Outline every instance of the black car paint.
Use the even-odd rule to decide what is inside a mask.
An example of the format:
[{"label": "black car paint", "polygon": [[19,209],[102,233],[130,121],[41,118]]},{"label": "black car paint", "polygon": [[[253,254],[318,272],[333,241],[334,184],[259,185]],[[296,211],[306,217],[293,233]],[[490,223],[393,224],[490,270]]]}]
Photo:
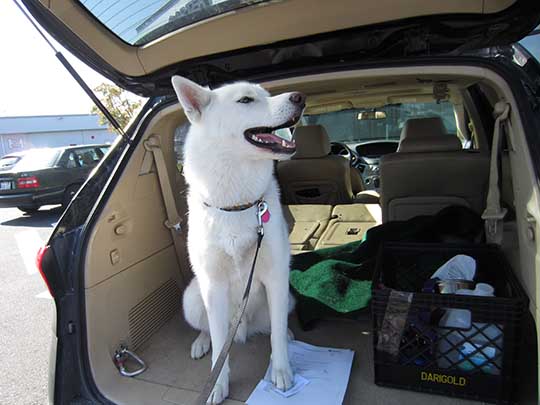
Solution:
[{"label": "black car paint", "polygon": [[[133,143],[129,147],[123,142],[115,147],[87,181],[60,220],[48,243],[51,247],[44,256],[43,270],[52,288],[57,309],[57,324],[56,331],[57,341],[54,383],[54,404],[83,403],[111,403],[99,391],[94,382],[90,368],[86,338],[86,327],[83,279],[83,269],[89,235],[106,203],[150,121],[164,108],[177,103],[175,99],[153,98],[145,106],[142,112],[127,133]],[[342,66],[343,70],[382,67],[394,67],[415,65],[451,65],[484,67],[492,70],[501,75],[509,84],[514,93],[521,115],[528,118],[523,120],[526,135],[537,170],[540,169],[540,143],[537,138],[540,128],[540,111],[531,109],[531,105],[537,105],[538,99],[534,98],[524,90],[524,83],[530,85],[531,79],[508,60],[473,57],[460,58],[426,58],[397,62],[391,62],[359,66],[355,65]],[[258,79],[263,80],[271,80],[276,78],[268,74]],[[316,73],[322,70],[330,71],[332,67],[318,67]],[[297,75],[295,70],[290,76]]]},{"label": "black car paint", "polygon": [[[50,204],[65,204],[68,199],[65,194],[68,188],[74,189],[79,187],[86,179],[95,166],[95,164],[90,164],[82,166],[77,163],[76,167],[68,168],[67,163],[68,157],[70,153],[86,149],[94,149],[97,156],[101,159],[104,154],[101,148],[108,148],[108,145],[84,145],[73,147],[59,148],[56,156],[49,164],[42,167],[31,170],[18,170],[19,164],[15,165],[11,170],[0,173],[0,181],[11,182],[11,189],[7,190],[0,190],[0,208],[11,207],[38,208],[43,205]],[[33,188],[17,188],[17,179],[31,176],[37,177],[39,183],[39,187]],[[19,162],[24,164],[24,158]]]}]

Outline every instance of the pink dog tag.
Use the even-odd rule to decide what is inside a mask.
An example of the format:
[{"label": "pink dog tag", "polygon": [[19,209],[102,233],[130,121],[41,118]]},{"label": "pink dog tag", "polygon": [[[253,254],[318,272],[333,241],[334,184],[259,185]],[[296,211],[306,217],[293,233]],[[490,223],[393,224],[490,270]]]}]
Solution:
[{"label": "pink dog tag", "polygon": [[267,208],[261,216],[261,219],[263,223],[265,223],[269,222],[270,218],[270,213],[268,209]]}]

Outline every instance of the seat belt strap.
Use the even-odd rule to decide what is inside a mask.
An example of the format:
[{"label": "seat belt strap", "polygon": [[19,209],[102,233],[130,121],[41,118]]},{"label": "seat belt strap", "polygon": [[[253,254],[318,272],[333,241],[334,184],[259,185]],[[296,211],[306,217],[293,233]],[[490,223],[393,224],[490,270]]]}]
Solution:
[{"label": "seat belt strap", "polygon": [[503,240],[503,221],[508,209],[501,207],[500,199],[499,178],[499,155],[501,150],[502,140],[502,127],[506,124],[511,106],[506,102],[500,101],[495,104],[493,114],[496,119],[495,121],[490,160],[489,185],[486,203],[486,207],[481,217],[485,222],[485,231],[487,244],[489,243],[501,245]]},{"label": "seat belt strap", "polygon": [[152,154],[156,169],[162,195],[167,215],[167,220],[163,223],[171,232],[179,267],[180,267],[180,273],[185,284],[184,272],[188,269],[182,269],[182,264],[186,262],[186,256],[187,252],[185,248],[185,242],[182,233],[182,219],[177,211],[176,203],[171,186],[168,172],[162,150],[160,144],[160,138],[156,135],[152,135],[145,140],[143,144],[146,150]]}]

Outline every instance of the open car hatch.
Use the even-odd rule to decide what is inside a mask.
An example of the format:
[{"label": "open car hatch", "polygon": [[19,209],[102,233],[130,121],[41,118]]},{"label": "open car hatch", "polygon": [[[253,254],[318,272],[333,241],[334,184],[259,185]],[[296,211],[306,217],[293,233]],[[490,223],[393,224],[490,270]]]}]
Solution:
[{"label": "open car hatch", "polygon": [[370,0],[359,2],[355,0],[325,1],[299,0],[156,0],[130,1],[98,0],[22,0],[35,19],[52,35],[80,59],[120,86],[143,96],[171,94],[170,76],[176,73],[190,77],[202,84],[211,85],[268,72],[276,74],[287,69],[318,65],[330,62],[361,62],[396,58],[457,53],[489,46],[510,44],[523,37],[540,22],[540,2],[527,0],[466,0],[452,1],[410,0],[397,2],[393,0]]}]

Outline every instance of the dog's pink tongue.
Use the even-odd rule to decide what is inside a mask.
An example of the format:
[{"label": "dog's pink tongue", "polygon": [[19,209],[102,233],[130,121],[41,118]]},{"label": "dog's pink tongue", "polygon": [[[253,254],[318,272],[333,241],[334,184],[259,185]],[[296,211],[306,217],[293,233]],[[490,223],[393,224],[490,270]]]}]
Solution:
[{"label": "dog's pink tongue", "polygon": [[295,145],[294,141],[288,141],[274,134],[270,133],[262,133],[257,135],[259,138],[269,142],[273,142],[278,144],[282,144],[283,140],[289,147],[293,147]]},{"label": "dog's pink tongue", "polygon": [[260,138],[267,140],[275,140],[276,138],[276,136],[274,134],[270,133],[259,133],[256,135]]},{"label": "dog's pink tongue", "polygon": [[268,209],[262,214],[261,219],[263,223],[265,223],[269,222],[270,218],[270,213]]}]

